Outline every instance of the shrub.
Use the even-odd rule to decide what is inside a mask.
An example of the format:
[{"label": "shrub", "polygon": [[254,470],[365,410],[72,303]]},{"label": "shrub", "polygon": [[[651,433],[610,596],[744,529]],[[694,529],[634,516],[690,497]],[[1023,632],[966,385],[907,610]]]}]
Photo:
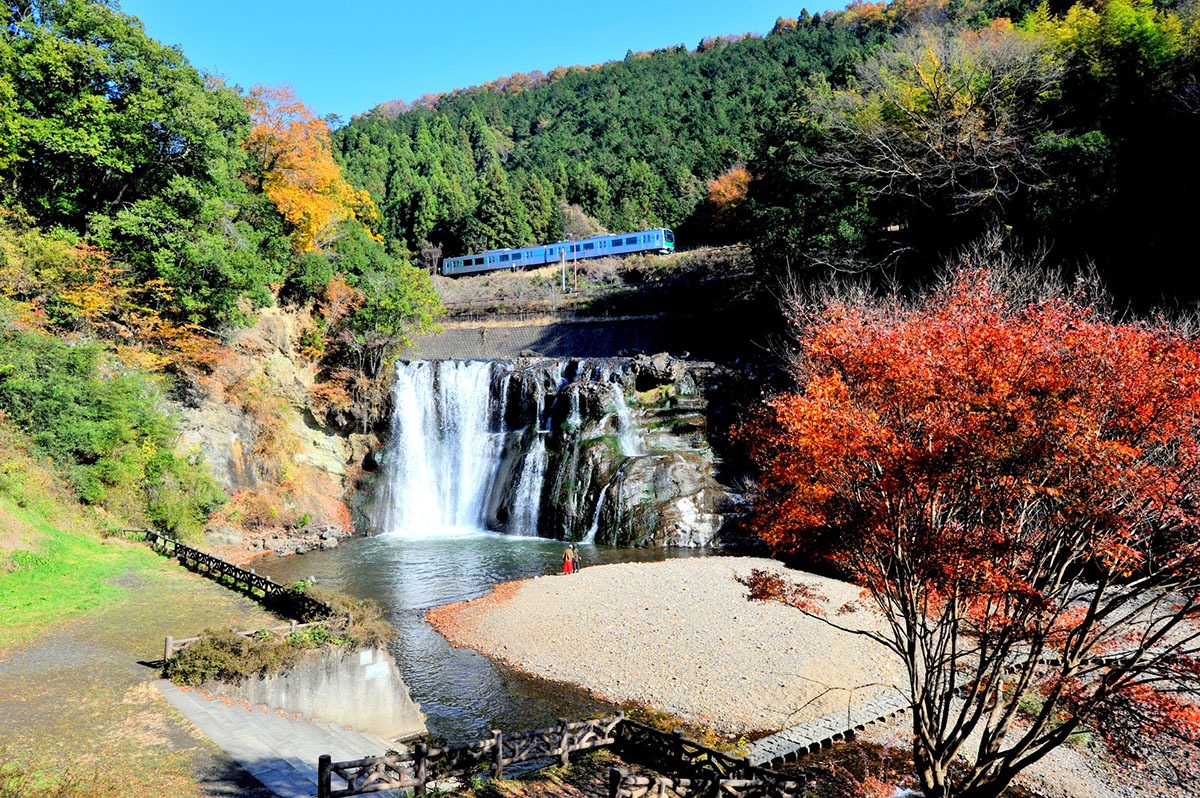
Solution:
[{"label": "shrub", "polygon": [[334,626],[340,635],[357,647],[364,648],[381,647],[395,640],[397,636],[396,628],[385,617],[382,605],[376,601],[368,599],[358,599],[327,589],[316,587],[311,587],[306,590],[308,595],[331,606],[336,616],[350,618],[349,622],[343,626]]},{"label": "shrub", "polygon": [[250,637],[237,634],[233,629],[205,630],[201,639],[173,655],[164,665],[164,676],[177,684],[195,686],[211,681],[238,683],[255,676],[281,673],[295,666],[307,652],[331,646],[353,649],[380,647],[395,639],[396,631],[384,618],[381,606],[375,601],[355,599],[332,591],[309,588],[304,582],[294,587],[333,607],[336,616],[325,625],[305,627],[293,633],[261,631]]},{"label": "shrub", "polygon": [[0,330],[0,409],[17,428],[27,432],[39,450],[50,456],[84,504],[101,505],[130,523],[153,522],[171,533],[187,537],[201,529],[208,515],[225,500],[196,455],[181,459],[173,452],[174,424],[162,408],[161,386],[146,373],[109,361],[100,345],[82,343],[72,344],[35,332]]}]

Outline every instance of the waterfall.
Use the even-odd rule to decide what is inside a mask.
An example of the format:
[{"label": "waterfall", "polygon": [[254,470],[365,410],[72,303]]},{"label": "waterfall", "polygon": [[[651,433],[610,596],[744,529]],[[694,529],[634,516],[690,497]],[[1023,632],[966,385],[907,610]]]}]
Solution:
[{"label": "waterfall", "polygon": [[616,382],[610,382],[619,444],[622,452],[626,457],[638,455],[643,453],[634,432],[632,416],[620,384]]},{"label": "waterfall", "polygon": [[567,420],[567,423],[570,430],[578,430],[582,425],[583,421],[580,408],[580,399],[578,382],[570,386],[570,408]]},{"label": "waterfall", "polygon": [[509,526],[513,534],[532,536],[536,536],[540,514],[540,507],[548,460],[544,435],[534,431],[534,440],[525,456],[513,504]]},{"label": "waterfall", "polygon": [[[373,507],[375,526],[383,532],[412,538],[498,531],[519,535],[537,535],[540,523],[552,527],[541,531],[556,537],[578,535],[594,541],[607,488],[624,460],[644,454],[636,433],[636,425],[624,396],[622,363],[614,361],[541,359],[528,361],[413,361],[397,365],[390,438],[383,459],[384,473]],[[608,434],[616,438],[615,454],[606,456],[595,441]],[[550,494],[565,485],[572,486],[565,494]]]},{"label": "waterfall", "polygon": [[393,453],[388,462],[390,471],[379,515],[382,531],[408,536],[433,536],[483,530],[483,508],[497,468],[503,433],[491,430],[493,367],[489,361],[418,361],[398,364],[393,395],[394,406],[389,447]]}]

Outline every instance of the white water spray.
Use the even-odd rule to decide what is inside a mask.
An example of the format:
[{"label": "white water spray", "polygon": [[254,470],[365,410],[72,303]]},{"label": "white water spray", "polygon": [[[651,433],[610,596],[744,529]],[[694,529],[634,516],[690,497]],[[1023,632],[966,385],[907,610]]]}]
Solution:
[{"label": "white water spray", "polygon": [[492,364],[480,361],[417,361],[397,365],[389,465],[392,470],[379,511],[382,531],[408,537],[441,536],[483,531],[484,504],[495,474],[503,434],[490,429],[492,405]]}]

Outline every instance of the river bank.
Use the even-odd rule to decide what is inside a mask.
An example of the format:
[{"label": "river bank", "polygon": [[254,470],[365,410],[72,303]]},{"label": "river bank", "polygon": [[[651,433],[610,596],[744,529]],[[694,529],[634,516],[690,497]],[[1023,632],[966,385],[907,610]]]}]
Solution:
[{"label": "river bank", "polygon": [[[765,559],[710,557],[590,567],[572,576],[549,576],[500,584],[486,597],[429,610],[427,620],[455,646],[467,646],[528,673],[578,685],[617,702],[636,701],[734,737],[790,727],[869,698],[903,679],[898,661],[865,637],[837,630],[786,606],[747,601],[745,588],[735,580],[757,567],[783,571],[778,563]],[[1194,795],[1194,785],[1173,784],[1164,761],[1172,755],[1165,748],[1142,763],[1119,762],[1107,754],[1095,738],[1085,747],[1061,746],[1026,770],[1018,779],[1021,789],[1013,794],[1043,798],[1132,798]],[[912,732],[906,716],[890,724],[869,727],[857,737],[867,745],[903,750]],[[859,595],[852,585],[792,571],[790,577],[817,587],[833,610]],[[869,613],[837,617],[838,623],[870,624]]]},{"label": "river bank", "polygon": [[[257,628],[279,624],[279,619],[246,598],[197,575],[155,556],[152,565],[128,569],[113,581],[117,593],[103,604],[58,623],[29,640],[0,651],[0,768],[10,767],[0,786],[0,793],[39,796],[134,798],[147,795],[170,795],[182,798],[221,795],[271,798],[271,794],[169,706],[152,683],[159,673],[152,661],[162,656],[164,635],[183,636],[218,627]],[[110,540],[108,547],[139,548],[144,544]]]},{"label": "river bank", "polygon": [[[436,608],[426,615],[430,623],[454,645],[474,648],[525,672],[553,680],[579,684],[611,700],[640,702],[731,736],[754,736],[800,723],[881,694],[903,681],[899,662],[863,636],[844,632],[782,605],[748,601],[745,587],[735,580],[758,568],[783,571],[777,562],[762,558],[704,557],[649,563],[626,563],[587,568],[572,576],[548,576],[504,584],[483,599]],[[827,597],[832,610],[859,596],[857,587],[811,575],[802,575]],[[839,623],[865,628],[875,620],[864,614],[839,618]]]}]

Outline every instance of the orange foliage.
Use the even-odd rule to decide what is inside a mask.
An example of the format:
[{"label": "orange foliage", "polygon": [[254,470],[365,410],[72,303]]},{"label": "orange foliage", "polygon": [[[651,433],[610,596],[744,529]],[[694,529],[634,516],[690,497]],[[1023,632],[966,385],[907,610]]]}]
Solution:
[{"label": "orange foliage", "polygon": [[898,25],[940,24],[944,21],[949,4],[948,0],[892,0],[890,14]]},{"label": "orange foliage", "polygon": [[771,35],[778,35],[793,32],[798,29],[799,23],[797,19],[791,18],[779,17],[771,31]]},{"label": "orange foliage", "polygon": [[310,525],[321,526],[336,526],[347,532],[353,532],[352,516],[349,509],[340,498],[340,492],[328,475],[307,467],[301,474],[278,483],[262,484],[255,488],[237,491],[215,519],[220,523],[259,533],[297,528]]},{"label": "orange foliage", "polygon": [[[751,526],[777,551],[801,554],[853,577],[893,623],[879,640],[904,659],[933,708],[915,707],[915,729],[939,712],[938,702],[964,688],[982,705],[1017,701],[1001,691],[1014,670],[1047,697],[1042,729],[1015,744],[1026,749],[1098,716],[1119,695],[1151,708],[1150,722],[1200,740],[1200,715],[1169,689],[1196,660],[1197,641],[1189,636],[1188,618],[1200,614],[1200,509],[1193,500],[1200,488],[1200,344],[1164,323],[1109,321],[1067,294],[1017,295],[994,272],[964,269],[926,301],[831,301],[819,307],[795,304],[789,312],[797,330],[796,391],[773,397],[740,435],[761,471]],[[966,735],[978,723],[1004,739],[1003,715],[989,711],[918,743],[918,759],[939,757],[946,748],[936,735]],[[812,595],[761,576],[747,582],[754,596],[812,610]],[[1033,657],[1052,653],[1064,664],[1048,677]],[[980,772],[1005,753],[982,752]],[[1147,604],[1153,595],[1177,595],[1175,603]]]},{"label": "orange foliage", "polygon": [[888,3],[883,1],[879,2],[869,2],[869,0],[853,0],[841,14],[840,23],[847,27],[855,25],[870,28],[888,28]]},{"label": "orange foliage", "polygon": [[749,171],[743,166],[738,166],[730,169],[709,183],[708,199],[717,209],[718,214],[732,210],[746,197],[751,179]]},{"label": "orange foliage", "polygon": [[342,274],[335,274],[324,291],[324,295],[318,304],[318,308],[322,317],[329,326],[333,327],[360,308],[365,301],[365,297],[362,292],[349,285]]},{"label": "orange foliage", "polygon": [[288,86],[274,88],[256,86],[245,99],[254,125],[245,145],[260,166],[260,186],[293,228],[292,243],[296,252],[318,251],[328,243],[337,225],[347,219],[356,219],[368,225],[377,225],[380,214],[368,194],[351,186],[334,160],[328,125],[299,100]]},{"label": "orange foliage", "polygon": [[71,248],[69,261],[59,273],[53,275],[53,296],[57,311],[74,321],[91,327],[100,325],[110,317],[130,293],[125,281],[126,269],[113,263],[108,253],[90,244],[78,243]]}]

